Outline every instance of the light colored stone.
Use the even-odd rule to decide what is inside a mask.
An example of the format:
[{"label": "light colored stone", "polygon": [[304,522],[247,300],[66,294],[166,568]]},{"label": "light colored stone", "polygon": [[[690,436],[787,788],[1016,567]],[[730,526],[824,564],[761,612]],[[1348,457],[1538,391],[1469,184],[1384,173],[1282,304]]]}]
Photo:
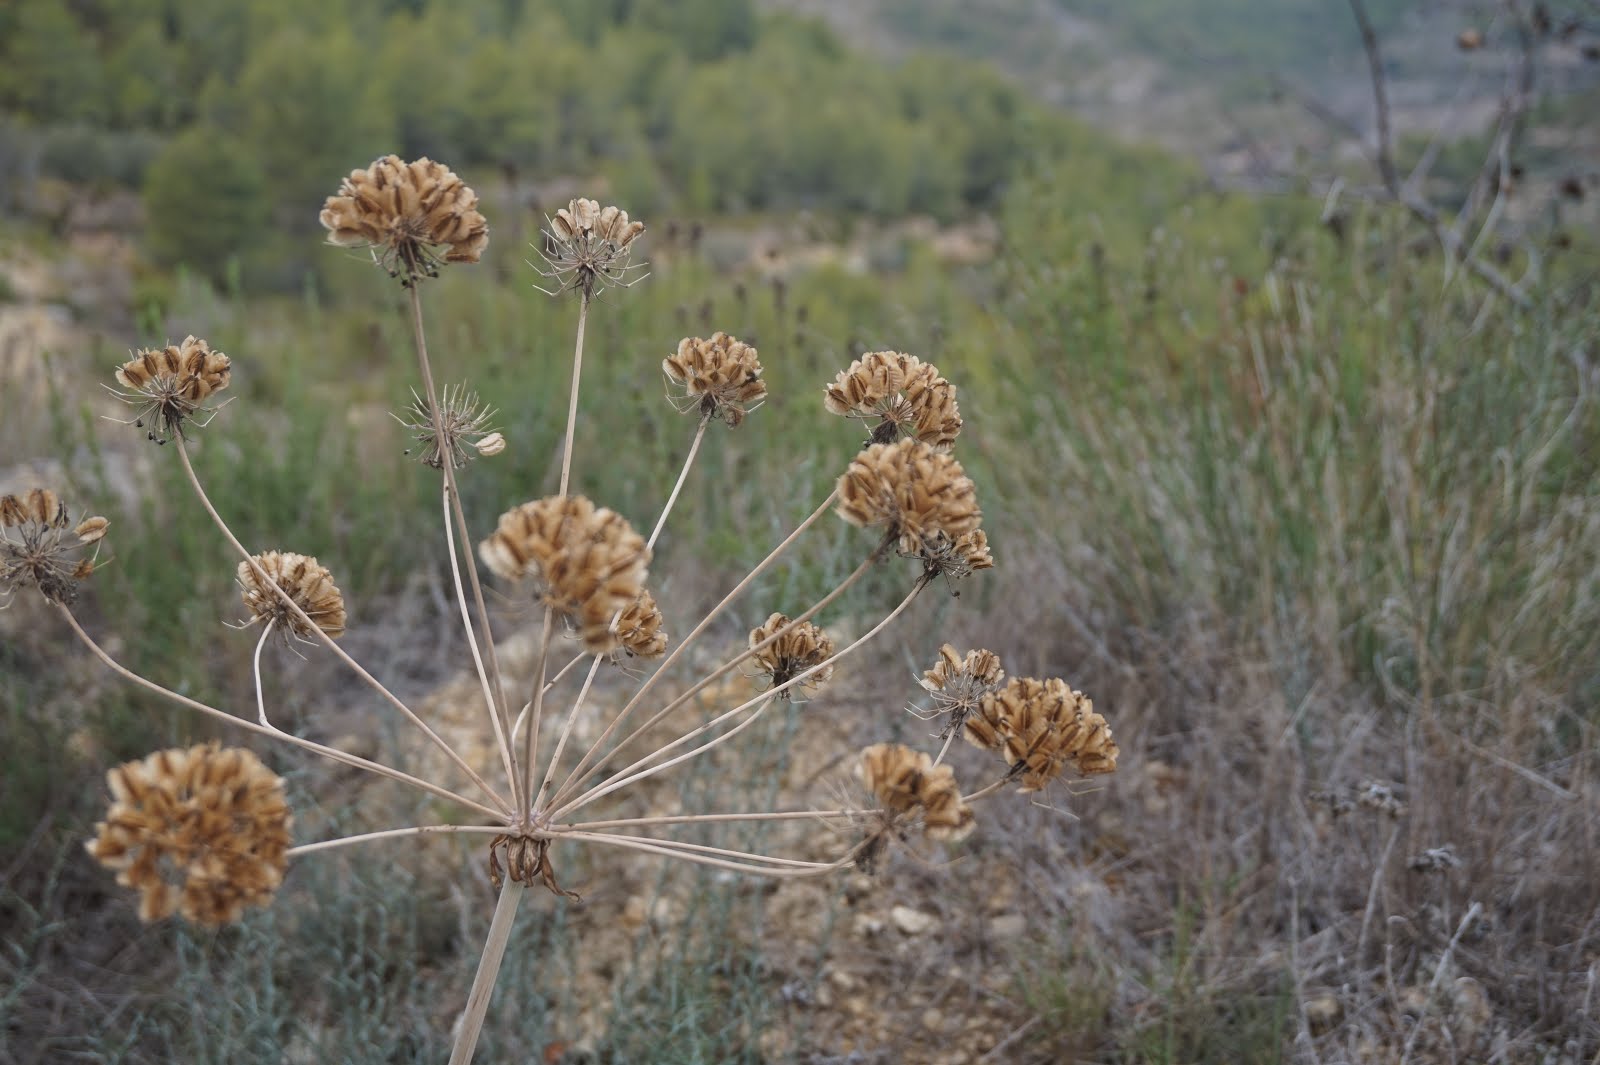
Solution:
[{"label": "light colored stone", "polygon": [[930,914],[906,906],[898,905],[891,909],[891,919],[897,928],[906,935],[918,935],[930,930],[938,923],[937,918]]},{"label": "light colored stone", "polygon": [[991,938],[998,940],[1008,940],[1020,937],[1026,930],[1026,920],[1021,914],[1005,914],[990,919],[987,924],[988,933]]}]

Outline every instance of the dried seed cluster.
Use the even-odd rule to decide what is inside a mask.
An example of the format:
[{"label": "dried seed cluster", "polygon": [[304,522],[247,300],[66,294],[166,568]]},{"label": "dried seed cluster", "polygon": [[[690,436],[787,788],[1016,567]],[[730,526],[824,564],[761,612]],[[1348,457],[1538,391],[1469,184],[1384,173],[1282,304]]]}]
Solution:
[{"label": "dried seed cluster", "polygon": [[100,542],[109,526],[105,517],[90,516],[73,525],[64,502],[51,489],[35,488],[25,494],[0,496],[0,604],[8,600],[18,587],[35,586],[49,601],[69,605],[75,600],[77,582],[92,574],[99,551],[85,558],[82,548]]},{"label": "dried seed cluster", "polygon": [[327,199],[319,220],[328,231],[330,244],[371,248],[375,259],[406,286],[437,275],[440,263],[476,263],[488,244],[488,230],[474,191],[447,167],[424,157],[408,164],[391,154],[345,177],[337,194]]},{"label": "dried seed cluster", "polygon": [[994,652],[982,649],[970,650],[962,657],[951,644],[946,643],[940,648],[938,662],[924,673],[918,684],[932,696],[933,708],[929,716],[942,717],[946,720],[940,734],[942,738],[962,726],[967,717],[976,710],[983,697],[1000,686],[1005,676],[999,657]]},{"label": "dried seed cluster", "polygon": [[140,891],[140,919],[153,922],[177,912],[194,923],[213,927],[239,920],[247,906],[266,906],[284,878],[290,841],[291,816],[284,795],[283,781],[264,766],[252,752],[239,748],[222,748],[215,743],[161,751],[111,770],[107,779],[113,799],[105,820],[96,826],[97,836],[87,844],[88,853],[117,873],[117,882]]},{"label": "dried seed cluster", "polygon": [[181,344],[143,350],[116,370],[115,378],[127,391],[113,390],[114,394],[137,410],[133,425],[146,429],[147,439],[163,444],[173,436],[184,437],[186,424],[200,411],[205,400],[229,387],[232,362],[226,354],[212,349],[207,342],[190,335]]},{"label": "dried seed cluster", "polygon": [[644,590],[624,609],[617,622],[616,630],[621,649],[629,656],[649,659],[660,658],[665,652],[670,637],[662,628],[664,620],[655,598],[648,590]]},{"label": "dried seed cluster", "polygon": [[994,563],[985,531],[979,529],[954,537],[939,531],[925,539],[923,550],[916,556],[923,561],[925,573],[930,578],[942,575],[954,579],[965,578],[975,571],[993,568]]},{"label": "dried seed cluster", "polygon": [[550,218],[547,247],[541,253],[551,268],[544,274],[559,281],[558,291],[576,289],[590,297],[606,283],[624,284],[633,242],[645,231],[644,223],[630,220],[627,212],[615,206],[602,207],[592,199],[576,198]]},{"label": "dried seed cluster", "polygon": [[[314,558],[295,553],[273,551],[251,557],[251,562],[240,562],[236,578],[242,592],[242,598],[251,615],[249,623],[264,622],[273,624],[279,632],[306,640],[315,639],[317,628],[333,639],[342,636],[347,620],[345,604],[329,570]],[[273,589],[274,585],[288,595],[313,624],[308,626]],[[265,574],[267,581],[257,571],[257,567]]]},{"label": "dried seed cluster", "polygon": [[406,418],[395,417],[408,429],[419,446],[418,457],[422,464],[442,470],[445,455],[450,455],[453,467],[458,469],[467,465],[473,456],[466,450],[469,445],[479,454],[492,455],[504,449],[504,437],[490,427],[496,411],[481,402],[476,393],[459,386],[446,386],[440,406],[441,437],[435,430],[433,417],[427,401],[413,391],[413,402],[408,409]]},{"label": "dried seed cluster", "polygon": [[977,532],[981,516],[974,486],[956,459],[921,441],[909,439],[890,444],[873,444],[853,459],[838,483],[838,513],[848,522],[862,527],[883,526],[889,539],[898,541],[900,553],[927,560],[941,550],[945,540],[956,542],[962,537]]},{"label": "dried seed cluster", "polygon": [[611,621],[635,602],[643,591],[651,550],[623,517],[580,496],[554,496],[523,504],[501,515],[496,531],[480,544],[480,555],[493,572],[507,579],[534,578],[537,596],[579,631],[586,652],[598,654],[616,649],[620,638]]},{"label": "dried seed cluster", "polygon": [[722,419],[731,427],[739,425],[749,410],[766,398],[766,385],[761,379],[762,369],[756,348],[718,331],[710,339],[688,338],[681,340],[675,353],[662,361],[663,372],[678,389],[669,394],[681,411],[696,410],[702,417]]},{"label": "dried seed cluster", "polygon": [[899,814],[919,815],[926,834],[934,840],[959,840],[971,831],[975,819],[971,809],[963,800],[949,765],[934,765],[927,754],[902,745],[883,743],[863,749],[859,772],[862,780],[886,810]]},{"label": "dried seed cluster", "polygon": [[[759,668],[773,687],[778,687],[828,660],[834,654],[834,643],[824,630],[809,622],[802,622],[769,643],[769,639],[791,624],[791,619],[784,614],[775,612],[761,625],[749,633],[749,647],[756,650],[754,656]],[[817,670],[798,684],[779,693],[780,698],[790,699],[797,687],[815,691],[833,675],[832,665]]]},{"label": "dried seed cluster", "polygon": [[825,405],[828,412],[876,423],[871,430],[870,443],[892,443],[903,438],[914,438],[944,451],[952,447],[962,426],[955,389],[933,365],[908,354],[890,351],[868,352],[836,376],[835,382],[825,388]]},{"label": "dried seed cluster", "polygon": [[1038,791],[1062,772],[1068,760],[1073,761],[1079,773],[1086,776],[1114,772],[1119,751],[1104,717],[1094,711],[1091,700],[1059,679],[1014,678],[1002,687],[990,691],[981,698],[976,712],[964,719],[964,737],[982,749],[1000,748],[1015,775],[1021,776],[1021,792]]}]

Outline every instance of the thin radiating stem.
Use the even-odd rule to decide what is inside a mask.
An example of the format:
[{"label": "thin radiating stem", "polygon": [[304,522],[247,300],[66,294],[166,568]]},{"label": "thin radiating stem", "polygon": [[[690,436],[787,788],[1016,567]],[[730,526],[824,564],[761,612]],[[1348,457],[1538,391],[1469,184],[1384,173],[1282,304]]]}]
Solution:
[{"label": "thin radiating stem", "polygon": [[[823,610],[860,579],[876,560],[874,555],[866,560],[836,588],[803,613],[759,643],[744,650],[659,708],[652,716],[592,764],[580,778],[576,769],[558,791],[556,801],[570,794],[589,780],[632,742],[713,683]],[[618,715],[618,720],[634,706],[645,689],[641,689]]]},{"label": "thin radiating stem", "polygon": [[817,869],[822,868],[833,868],[831,863],[764,855],[757,853],[674,840],[667,840],[651,837],[612,833],[607,833],[606,837],[612,839],[622,839],[655,844],[698,854],[707,854],[746,860],[774,866]]},{"label": "thin radiating stem", "polygon": [[497,745],[500,751],[512,796],[511,800],[513,808],[520,808],[520,785],[515,769],[508,736],[504,728],[495,691],[485,667],[475,634],[464,591],[450,511],[450,490],[447,484],[442,489],[442,501],[444,509],[444,525],[455,591],[463,628],[489,713]]},{"label": "thin radiating stem", "polygon": [[707,414],[701,417],[696,433],[679,475],[647,542],[647,549],[653,550],[671,511],[680,493],[706,432],[711,416]]},{"label": "thin radiating stem", "polygon": [[966,803],[971,803],[984,798],[1003,788],[1008,783],[1014,778],[1009,774],[974,793],[962,797],[961,802]]},{"label": "thin radiating stem", "polygon": [[[409,290],[410,319],[418,358],[419,371],[423,381],[441,461],[444,487],[461,541],[461,550],[467,554],[467,572],[481,631],[489,681],[486,687],[487,709],[496,723],[496,736],[501,745],[503,759],[508,766],[513,763],[509,743],[509,706],[499,665],[492,631],[477,569],[470,555],[470,539],[455,474],[454,449],[445,438],[442,409],[439,404],[427,349],[419,289],[414,283]],[[447,539],[451,538],[450,515],[445,520]],[[464,624],[469,641],[473,638],[472,625]],[[514,770],[509,770],[512,779],[510,785],[515,793],[516,783]],[[452,547],[451,555],[453,568],[457,555]],[[516,797],[513,793],[511,809],[517,808]]]},{"label": "thin radiating stem", "polygon": [[568,777],[557,790],[555,801],[576,787],[580,786],[593,775],[593,770],[580,777],[594,757],[659,678],[663,676],[699,635],[707,629],[715,618],[811,526],[822,517],[837,496],[837,489],[741,581],[737,584],[673,650],[622,709],[591,746]]},{"label": "thin radiating stem", "polygon": [[615,819],[555,826],[562,829],[593,830],[617,827],[643,827],[657,825],[700,823],[745,822],[774,820],[819,819],[852,815],[853,811],[839,809],[833,810],[790,811],[759,813],[674,815],[650,817]]},{"label": "thin radiating stem", "polygon": [[[545,683],[544,690],[548,693],[575,665],[591,656],[586,652],[580,652]],[[513,743],[524,726],[532,705],[530,700],[520,711],[512,728],[511,737]]]},{"label": "thin radiating stem", "polygon": [[935,766],[939,765],[947,753],[959,729],[952,729],[946,738],[939,752],[938,756],[934,759],[933,764]]},{"label": "thin radiating stem", "polygon": [[81,642],[108,667],[125,679],[185,707],[239,728],[285,742],[344,764],[392,779],[479,812],[491,818],[504,816],[504,812],[487,806],[437,785],[376,762],[307,740],[273,727],[264,727],[172,691],[130,670],[115,660],[84,630],[67,607],[56,604]]},{"label": "thin radiating stem", "polygon": [[480,961],[463,1014],[458,1034],[448,1065],[470,1065],[514,922],[517,910],[525,889],[523,884],[508,877],[503,884]]},{"label": "thin radiating stem", "polygon": [[562,470],[558,495],[567,495],[570,479],[583,357],[586,322],[590,299],[586,290],[582,296],[576,334],[568,416],[565,435]]},{"label": "thin radiating stem", "polygon": [[540,644],[535,671],[531,718],[524,740],[524,758],[521,770],[523,777],[523,805],[520,812],[521,821],[526,822],[531,815],[531,803],[532,773],[537,755],[544,697],[546,689],[545,678],[553,621],[553,608],[545,607]]},{"label": "thin radiating stem", "polygon": [[849,864],[863,845],[858,844],[837,861],[802,870],[777,869],[682,851],[660,845],[660,841],[648,843],[629,838],[583,832],[565,832],[560,834],[561,839],[587,842],[636,850],[718,868],[777,879],[796,879],[829,874]]},{"label": "thin radiating stem", "polygon": [[873,638],[897,618],[910,604],[927,584],[927,578],[919,578],[905,598],[884,619],[863,635],[824,661],[713,719],[637,761],[619,773],[617,777],[558,808],[552,816],[558,818],[603,796],[689,760],[732,738],[757,719],[765,706],[728,731],[703,745],[650,768],[640,768],[655,759],[694,739],[744,711],[759,704],[769,705],[778,694],[802,682],[815,673],[832,665]]},{"label": "thin radiating stem", "polygon": [[445,824],[441,825],[416,826],[370,832],[292,847],[286,852],[289,859],[309,854],[377,840],[439,834],[478,834],[497,835],[505,833],[506,826],[466,826]]},{"label": "thin radiating stem", "polygon": [[274,626],[274,620],[269,620],[264,627],[255,649],[253,657],[253,674],[259,721],[263,727],[277,731],[271,724],[266,714],[260,665],[262,650]]},{"label": "thin radiating stem", "polygon": [[276,595],[307,628],[347,666],[417,727],[489,797],[506,814],[513,809],[452,747],[385,686],[357,662],[309,617],[297,602],[268,575],[251,554],[235,536],[215,508],[196,475],[187,451],[187,443],[180,439],[177,450],[189,481],[209,515],[227,540],[253,570],[261,586],[272,590]]},{"label": "thin radiating stem", "polygon": [[559,762],[570,734],[579,717],[586,697],[604,656],[596,654],[589,672],[571,708],[555,749],[545,770],[534,804],[534,809],[538,809],[542,804],[556,766]]}]

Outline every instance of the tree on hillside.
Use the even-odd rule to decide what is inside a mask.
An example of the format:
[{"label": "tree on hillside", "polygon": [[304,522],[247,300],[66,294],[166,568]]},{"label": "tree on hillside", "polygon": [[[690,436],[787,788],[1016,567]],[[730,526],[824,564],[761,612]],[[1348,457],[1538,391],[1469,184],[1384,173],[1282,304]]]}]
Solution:
[{"label": "tree on hillside", "polygon": [[150,250],[159,261],[168,265],[185,264],[217,281],[230,259],[248,252],[265,231],[270,212],[265,177],[246,147],[216,129],[197,125],[171,141],[146,171],[144,193]]}]

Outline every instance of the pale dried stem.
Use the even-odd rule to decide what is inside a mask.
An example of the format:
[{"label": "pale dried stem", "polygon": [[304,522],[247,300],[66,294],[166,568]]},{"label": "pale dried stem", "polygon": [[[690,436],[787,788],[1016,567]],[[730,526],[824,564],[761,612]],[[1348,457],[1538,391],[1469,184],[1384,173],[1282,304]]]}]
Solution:
[{"label": "pale dried stem", "polygon": [[777,879],[797,879],[826,875],[848,865],[862,848],[862,844],[857,845],[835,862],[801,870],[776,869],[691,853],[661,845],[659,841],[644,843],[635,839],[583,832],[565,832],[560,834],[561,839],[582,841],[631,849],[728,870]]},{"label": "pale dried stem", "polygon": [[[833,665],[880,633],[904,611],[928,583],[926,578],[920,576],[906,597],[874,627],[835,654],[784,682],[724,713],[638,760],[605,784],[588,792],[554,811],[552,817],[557,818],[613,792],[689,760],[732,738],[753,723],[778,694],[802,682],[817,672]],[[760,707],[744,721],[707,743],[648,769],[641,768],[651,761],[704,734],[724,722],[752,707]]]},{"label": "pale dried stem", "polygon": [[[575,665],[591,656],[586,652],[581,652],[564,666],[550,679],[544,684],[544,690],[548,693]],[[532,705],[531,699],[521,710],[512,728],[511,736],[513,743],[525,724]]]},{"label": "pale dried stem", "polygon": [[[410,318],[419,366],[433,423],[436,445],[441,457],[444,487],[461,541],[461,549],[468,554],[466,568],[482,633],[488,676],[485,686],[485,696],[505,763],[510,767],[513,763],[509,742],[509,707],[480,580],[470,553],[471,538],[466,523],[456,479],[453,458],[454,450],[444,438],[443,415],[438,400],[426,344],[419,289],[414,284],[409,288]],[[515,771],[509,770],[513,792],[511,809],[517,808]],[[470,643],[474,637],[473,627],[463,617],[464,629]],[[451,539],[449,516],[445,520],[447,539]],[[456,554],[452,546],[451,555],[453,570],[456,563]]]},{"label": "pale dried stem", "polygon": [[512,790],[512,808],[520,808],[520,786],[515,769],[508,736],[503,724],[498,701],[478,645],[464,591],[450,511],[451,492],[447,484],[442,489],[442,504],[447,546],[455,591],[463,628],[489,714],[497,745],[501,754],[509,786]]},{"label": "pale dried stem", "polygon": [[98,659],[123,678],[180,705],[231,725],[293,745],[346,765],[389,778],[476,811],[492,818],[504,816],[504,812],[465,797],[440,786],[370,760],[290,734],[274,727],[264,727],[172,691],[128,669],[115,660],[84,631],[68,608],[60,604],[56,604],[77,636]]},{"label": "pale dried stem", "polygon": [[952,729],[946,738],[940,750],[938,755],[934,760],[932,764],[936,766],[940,764],[947,753],[959,729]]},{"label": "pale dried stem", "polygon": [[680,493],[706,432],[711,416],[707,414],[701,417],[696,433],[679,475],[647,542],[647,550],[653,550],[668,517]]},{"label": "pale dried stem", "polygon": [[792,811],[755,813],[675,815],[582,822],[560,827],[564,829],[593,830],[616,827],[642,827],[656,825],[697,823],[746,822],[776,820],[819,819],[851,816],[853,812],[845,809],[828,810]]},{"label": "pale dried stem", "polygon": [[525,889],[523,884],[507,877],[502,887],[483,952],[469,995],[448,1065],[470,1065],[514,922],[517,910]]},{"label": "pale dried stem", "polygon": [[[576,778],[576,771],[559,790],[552,806],[565,795],[569,795],[589,780],[633,741],[656,725],[710,685],[742,663],[783,637],[827,607],[863,575],[876,559],[872,557],[865,561],[839,586],[805,612],[754,646],[747,648],[675,697],[595,762],[581,778]],[[785,684],[775,691],[788,689],[789,684]]]},{"label": "pale dried stem", "polygon": [[227,540],[254,571],[260,584],[274,592],[277,596],[306,627],[346,665],[413,724],[453,762],[499,807],[502,814],[510,813],[512,808],[469,764],[402,701],[347,653],[305,613],[298,603],[265,572],[252,555],[235,536],[216,510],[196,475],[188,455],[186,442],[180,439],[177,450],[189,481],[209,515]]},{"label": "pale dried stem", "polygon": [[1013,779],[1009,774],[974,793],[962,796],[961,801],[968,804],[982,799],[1000,790]]},{"label": "pale dried stem", "polygon": [[261,725],[267,728],[276,730],[267,717],[265,707],[260,664],[262,650],[274,627],[274,621],[269,620],[264,627],[255,649],[253,657],[253,675],[259,720]]},{"label": "pale dried stem", "polygon": [[553,608],[547,606],[544,613],[540,644],[534,676],[531,718],[524,740],[524,760],[521,769],[523,780],[523,804],[520,809],[521,819],[525,824],[530,817],[531,807],[532,770],[536,760],[544,697],[546,689],[545,678],[553,621]]},{"label": "pale dried stem", "polygon": [[438,834],[475,834],[496,835],[505,834],[506,825],[483,826],[442,824],[438,825],[415,826],[370,832],[292,847],[287,852],[288,857],[293,858],[361,843],[385,839]]},{"label": "pale dried stem", "polygon": [[568,490],[572,460],[579,395],[587,315],[590,301],[589,293],[585,291],[582,296],[576,334],[568,416],[565,435],[559,492],[559,496],[565,496]]},{"label": "pale dried stem", "polygon": [[771,856],[734,849],[722,848],[676,840],[668,840],[651,837],[612,833],[606,833],[606,838],[629,840],[658,845],[697,854],[706,854],[741,859],[781,867],[816,869],[833,867],[831,863]]},{"label": "pale dried stem", "polygon": [[554,751],[546,767],[534,804],[534,809],[539,809],[542,805],[556,767],[559,762],[570,734],[581,713],[586,698],[604,655],[595,655],[591,667],[582,687],[571,707]]}]

